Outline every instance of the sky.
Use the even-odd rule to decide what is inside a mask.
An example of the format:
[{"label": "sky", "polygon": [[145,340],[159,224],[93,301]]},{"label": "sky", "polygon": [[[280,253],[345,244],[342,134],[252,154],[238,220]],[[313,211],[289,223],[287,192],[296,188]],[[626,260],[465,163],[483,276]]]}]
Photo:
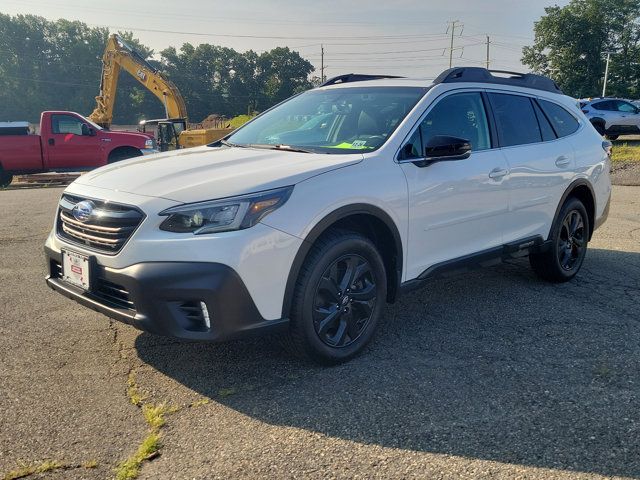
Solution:
[{"label": "sky", "polygon": [[51,20],[62,18],[82,21],[94,26],[107,26],[113,31],[123,30],[131,31],[145,44],[157,52],[168,46],[180,47],[183,43],[210,43],[233,48],[239,51],[253,50],[259,53],[278,46],[287,46],[298,52],[316,67],[315,75],[320,76],[322,45],[324,49],[325,77],[347,73],[373,73],[425,78],[432,78],[448,67],[452,22],[456,21],[454,31],[453,66],[484,66],[486,61],[486,36],[489,35],[490,68],[523,71],[527,70],[520,62],[522,47],[533,43],[533,25],[544,13],[545,6],[566,5],[569,0],[399,0],[383,2],[368,0],[263,0],[242,0],[230,1],[196,0],[173,1],[159,0],[110,0],[103,2],[88,2],[84,0],[0,0],[0,12],[7,14],[36,14]]}]

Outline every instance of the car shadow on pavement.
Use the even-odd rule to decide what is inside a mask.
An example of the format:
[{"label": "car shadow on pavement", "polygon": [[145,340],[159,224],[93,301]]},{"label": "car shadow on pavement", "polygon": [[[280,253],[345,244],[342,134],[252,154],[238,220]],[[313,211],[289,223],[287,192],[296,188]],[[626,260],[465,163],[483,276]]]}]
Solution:
[{"label": "car shadow on pavement", "polygon": [[[580,276],[565,285],[545,284],[533,276],[525,259],[433,283],[388,307],[375,340],[359,358],[338,367],[324,368],[299,361],[283,352],[274,340],[260,339],[216,345],[175,342],[142,333],[135,345],[141,360],[196,392],[261,421],[315,431],[333,437],[415,451],[439,453],[532,466],[640,478],[640,253],[591,249]],[[235,395],[220,396],[220,388],[232,388]]]}]

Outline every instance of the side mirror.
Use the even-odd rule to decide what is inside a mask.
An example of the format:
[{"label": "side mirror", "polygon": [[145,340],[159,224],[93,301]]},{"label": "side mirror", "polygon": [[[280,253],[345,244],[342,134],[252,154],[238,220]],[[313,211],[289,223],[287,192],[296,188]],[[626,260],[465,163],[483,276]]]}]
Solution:
[{"label": "side mirror", "polygon": [[457,137],[440,135],[438,135],[431,138],[428,142],[425,148],[425,160],[433,162],[434,161],[445,161],[460,160],[468,158],[471,154],[472,149],[471,144],[468,140]]},{"label": "side mirror", "polygon": [[82,124],[82,128],[81,126],[83,136],[95,136],[96,134],[95,130],[87,125],[88,124]]}]

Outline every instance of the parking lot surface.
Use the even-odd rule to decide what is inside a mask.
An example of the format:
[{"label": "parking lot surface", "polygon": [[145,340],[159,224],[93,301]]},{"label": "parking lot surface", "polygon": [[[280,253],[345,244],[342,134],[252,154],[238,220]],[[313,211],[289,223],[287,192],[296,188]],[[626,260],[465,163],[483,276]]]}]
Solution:
[{"label": "parking lot surface", "polygon": [[615,187],[610,219],[595,235],[580,275],[566,285],[549,285],[535,278],[524,259],[434,283],[388,307],[378,335],[361,357],[339,367],[323,368],[301,362],[285,353],[273,339],[258,339],[219,345],[189,343],[142,333],[75,304],[45,287],[42,249],[61,189],[0,191],[0,478],[19,468],[53,465],[43,478],[113,478],[120,462],[132,457],[149,432],[144,406],[168,406],[160,432],[161,449],[141,464],[140,478],[418,478],[591,479],[617,477],[640,478],[640,187]]}]

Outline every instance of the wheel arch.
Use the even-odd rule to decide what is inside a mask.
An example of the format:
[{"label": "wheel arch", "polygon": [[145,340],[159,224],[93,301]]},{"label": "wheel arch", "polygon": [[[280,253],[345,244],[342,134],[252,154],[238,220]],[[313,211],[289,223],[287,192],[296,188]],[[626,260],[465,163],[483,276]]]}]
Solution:
[{"label": "wheel arch", "polygon": [[142,156],[142,152],[141,152],[140,148],[135,147],[130,145],[120,145],[110,150],[107,155],[107,163],[111,163],[118,160],[113,159],[115,155],[120,152],[136,152],[136,154],[127,158],[130,158],[138,156]]},{"label": "wheel arch", "polygon": [[594,230],[596,211],[596,197],[592,185],[585,179],[578,179],[573,181],[565,191],[559,202],[554,215],[554,223],[556,220],[560,210],[569,197],[574,197],[579,199],[584,205],[587,211],[589,223],[589,239],[590,241]]},{"label": "wheel arch", "polygon": [[370,238],[379,250],[383,258],[387,276],[387,301],[392,304],[398,296],[402,276],[403,260],[403,250],[401,237],[398,229],[392,218],[382,209],[370,204],[351,204],[337,209],[327,215],[312,228],[305,238],[294,258],[287,280],[283,302],[282,313],[283,318],[287,318],[291,309],[296,281],[302,266],[316,240],[327,231],[333,228],[343,228],[358,232]]}]

